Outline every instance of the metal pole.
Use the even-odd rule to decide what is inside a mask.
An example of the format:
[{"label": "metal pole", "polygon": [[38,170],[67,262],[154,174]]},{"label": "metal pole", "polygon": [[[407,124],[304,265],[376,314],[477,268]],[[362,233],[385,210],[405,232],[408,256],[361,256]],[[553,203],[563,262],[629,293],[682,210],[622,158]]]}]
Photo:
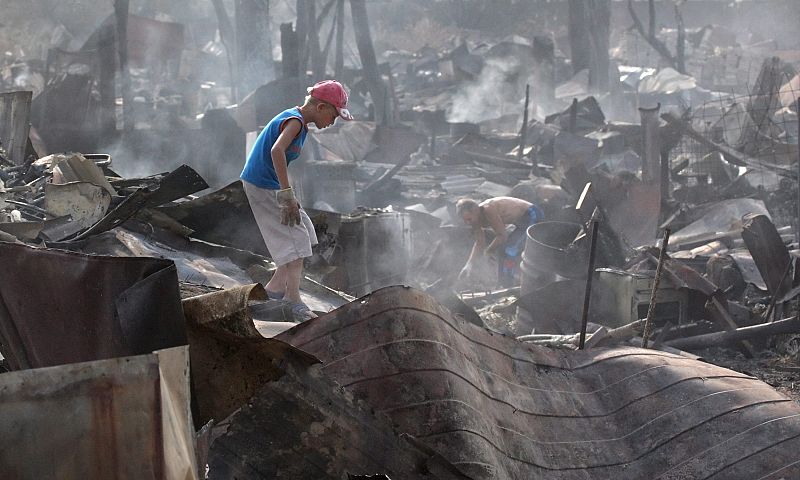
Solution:
[{"label": "metal pole", "polygon": [[652,317],[654,313],[656,302],[656,297],[663,267],[665,262],[670,232],[670,228],[665,228],[661,249],[656,269],[655,276],[648,310],[643,335],[642,347],[647,349],[649,338],[652,332]]},{"label": "metal pole", "polygon": [[594,270],[598,228],[599,223],[597,219],[598,211],[596,208],[592,216],[591,227],[591,236],[589,262],[587,278],[586,282],[584,302],[582,314],[580,335],[579,340],[579,349],[584,349],[588,319],[588,315],[590,304],[592,282]]},{"label": "metal pole", "polygon": [[524,109],[523,114],[523,118],[522,127],[520,133],[520,137],[519,148],[517,156],[517,160],[522,161],[524,154],[524,150],[526,142],[527,127],[529,119],[528,112],[529,108],[530,90],[530,84],[526,84]]}]

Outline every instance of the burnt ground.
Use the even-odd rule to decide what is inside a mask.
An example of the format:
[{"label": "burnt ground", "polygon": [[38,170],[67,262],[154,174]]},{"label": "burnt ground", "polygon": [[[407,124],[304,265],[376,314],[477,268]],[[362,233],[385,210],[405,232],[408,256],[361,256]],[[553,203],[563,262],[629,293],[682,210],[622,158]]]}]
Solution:
[{"label": "burnt ground", "polygon": [[795,350],[800,339],[799,335],[777,337],[774,347],[759,351],[755,358],[746,358],[744,354],[734,349],[720,348],[707,349],[697,353],[703,357],[707,362],[756,377],[800,404],[800,357]]}]

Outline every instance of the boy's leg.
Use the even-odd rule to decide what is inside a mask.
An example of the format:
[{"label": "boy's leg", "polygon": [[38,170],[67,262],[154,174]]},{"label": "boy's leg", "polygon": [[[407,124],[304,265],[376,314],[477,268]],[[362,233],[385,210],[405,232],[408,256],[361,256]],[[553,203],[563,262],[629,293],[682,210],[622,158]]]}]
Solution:
[{"label": "boy's leg", "polygon": [[280,219],[280,209],[275,197],[274,191],[262,189],[243,181],[243,187],[248,199],[250,206],[270,254],[275,262],[282,265],[276,269],[271,280],[267,283],[266,288],[269,292],[276,293],[283,293],[282,298],[305,308],[307,316],[308,308],[303,303],[300,296],[299,287],[302,276],[303,258],[312,256],[312,246],[317,243],[313,224],[304,210],[300,209],[301,224],[292,226],[282,225]]},{"label": "boy's leg", "polygon": [[286,268],[285,284],[286,288],[284,299],[296,303],[302,303],[299,287],[302,276],[303,258],[298,258],[282,266]]},{"label": "boy's leg", "polygon": [[282,265],[277,267],[272,277],[269,282],[265,285],[265,289],[269,292],[273,292],[276,294],[285,294],[286,289],[287,277],[287,265]]}]

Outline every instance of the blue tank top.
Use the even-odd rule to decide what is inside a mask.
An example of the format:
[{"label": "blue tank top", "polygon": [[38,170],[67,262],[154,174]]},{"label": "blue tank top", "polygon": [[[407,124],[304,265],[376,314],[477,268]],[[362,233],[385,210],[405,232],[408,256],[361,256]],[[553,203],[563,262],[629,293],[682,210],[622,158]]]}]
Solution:
[{"label": "blue tank top", "polygon": [[281,189],[272,161],[271,150],[288,120],[294,118],[299,119],[303,125],[300,132],[292,141],[286,151],[287,165],[292,161],[298,158],[305,141],[308,131],[298,107],[293,107],[282,112],[273,118],[261,132],[248,156],[240,178],[258,187],[273,190]]}]

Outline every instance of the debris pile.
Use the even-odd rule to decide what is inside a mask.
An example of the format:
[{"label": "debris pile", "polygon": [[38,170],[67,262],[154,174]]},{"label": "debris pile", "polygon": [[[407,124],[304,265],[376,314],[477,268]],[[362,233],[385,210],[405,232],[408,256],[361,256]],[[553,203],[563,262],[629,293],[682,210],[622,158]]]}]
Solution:
[{"label": "debris pile", "polygon": [[[461,2],[457,16],[450,2],[284,2],[236,2],[233,18],[217,0],[192,12],[159,12],[153,1],[129,15],[126,2],[115,2],[115,12],[85,12],[95,23],[65,16],[52,33],[29,38],[46,60],[12,42],[0,24],[0,84],[0,449],[0,471],[13,478],[377,478],[470,479],[511,478],[800,478],[800,387],[800,252],[799,44],[736,32],[729,17],[755,8],[747,1],[724,7],[685,2]],[[289,105],[302,103],[305,86],[332,73],[351,88],[349,108],[357,120],[309,131],[302,155],[289,169],[294,192],[313,222],[318,243],[305,261],[300,297],[319,317],[299,322],[289,301],[271,299],[265,288],[276,268],[237,174],[263,125]],[[497,199],[525,207],[525,222],[488,211]],[[369,19],[380,7],[403,28]],[[478,206],[474,223],[462,208],[466,196]],[[796,12],[798,7],[773,1],[775,12]],[[272,52],[280,44],[280,62],[252,52]]]}]

